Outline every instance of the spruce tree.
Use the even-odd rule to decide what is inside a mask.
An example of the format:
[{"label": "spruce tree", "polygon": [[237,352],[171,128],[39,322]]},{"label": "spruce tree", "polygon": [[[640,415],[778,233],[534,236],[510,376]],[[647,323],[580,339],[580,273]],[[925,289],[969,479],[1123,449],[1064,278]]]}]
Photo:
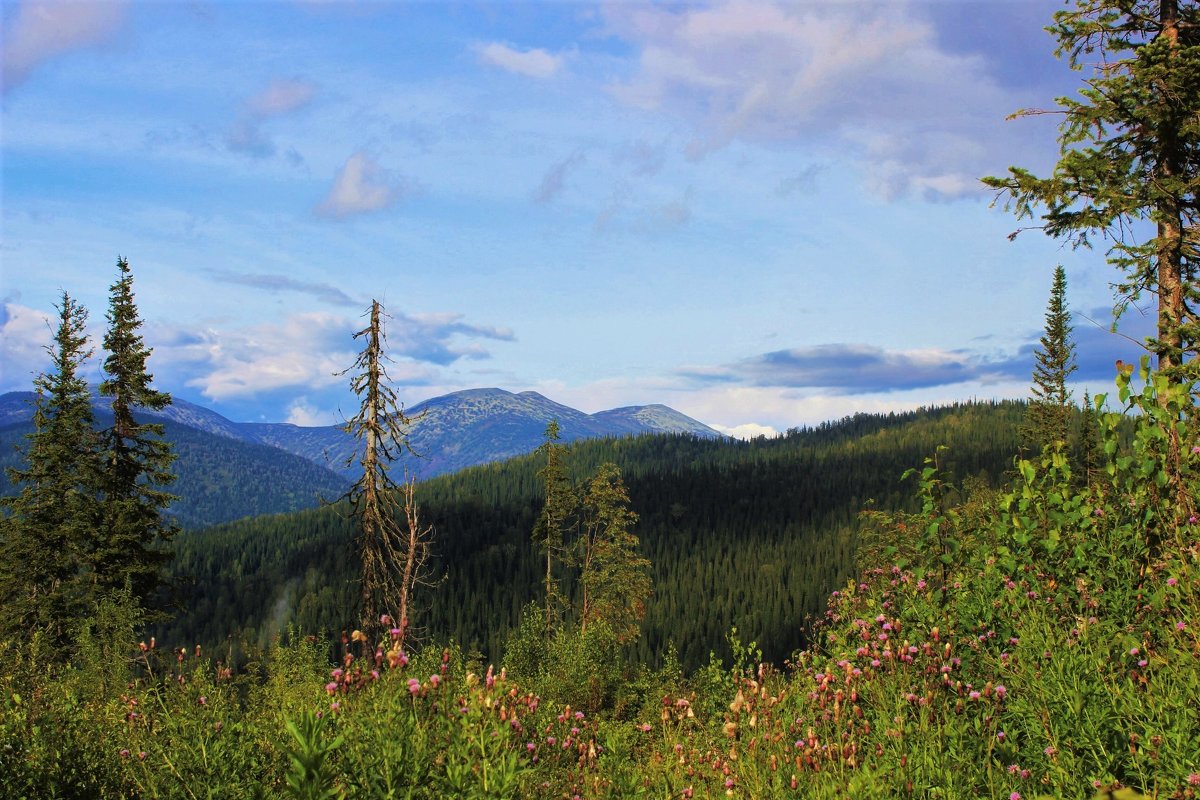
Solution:
[{"label": "spruce tree", "polygon": [[[390,474],[391,463],[405,450],[410,450],[406,428],[415,420],[405,415],[387,375],[386,334],[381,320],[385,315],[379,302],[373,299],[368,314],[368,326],[354,334],[354,339],[365,338],[365,346],[348,372],[354,370],[350,388],[360,399],[359,413],[345,424],[344,429],[360,441],[361,451],[350,458],[359,460],[362,474],[347,493],[359,530],[358,552],[361,560],[360,584],[361,628],[368,633],[379,625],[381,616],[398,614],[402,635],[407,634],[409,601],[416,578],[417,559],[424,560],[424,545],[429,531],[420,526],[410,491],[405,495],[408,504],[401,509],[400,488]],[[397,518],[403,509],[410,524],[407,532],[402,530]]]},{"label": "spruce tree", "polygon": [[162,546],[174,536],[178,529],[166,512],[174,497],[165,488],[176,479],[170,468],[175,457],[170,443],[164,439],[164,425],[139,421],[135,414],[140,409],[159,411],[171,403],[170,395],[152,388],[153,377],[147,370],[147,361],[151,354],[140,332],[142,324],[135,301],[132,272],[125,258],[117,259],[118,279],[110,288],[108,327],[103,343],[108,354],[104,363],[105,378],[100,385],[100,394],[111,399],[112,425],[103,432],[103,499],[104,522],[89,556],[96,590],[100,593],[130,587],[133,599],[147,609],[163,583],[163,570],[171,554]]},{"label": "spruce tree", "polygon": [[98,446],[87,383],[80,372],[92,353],[85,330],[88,311],[64,292],[53,342],[47,348],[53,367],[35,379],[34,430],[29,436],[24,469],[10,469],[7,476],[20,492],[0,500],[6,512],[0,522],[0,633],[11,635],[45,630],[51,641],[60,645],[87,609],[87,591],[81,571],[81,557],[101,523],[96,491],[99,475]]},{"label": "spruce tree", "polygon": [[1045,317],[1045,328],[1036,351],[1031,390],[1032,395],[1022,433],[1024,444],[1039,451],[1059,443],[1066,444],[1069,436],[1069,425],[1073,409],[1067,380],[1076,369],[1074,344],[1071,338],[1071,317],[1066,300],[1066,277],[1064,268],[1060,265],[1055,270],[1053,283]]}]

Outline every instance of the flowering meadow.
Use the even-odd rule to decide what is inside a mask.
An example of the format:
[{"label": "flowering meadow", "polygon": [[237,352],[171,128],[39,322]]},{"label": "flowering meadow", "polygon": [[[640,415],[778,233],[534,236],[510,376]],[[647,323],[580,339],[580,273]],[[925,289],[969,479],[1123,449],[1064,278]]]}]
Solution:
[{"label": "flowering meadow", "polygon": [[451,643],[405,650],[389,616],[374,630],[326,638],[294,632],[260,659],[232,670],[216,653],[130,638],[140,629],[128,603],[115,598],[84,623],[66,664],[38,638],[0,645],[0,796],[47,798],[792,798],[1200,798],[1200,527],[1195,508],[1200,479],[1200,445],[1184,411],[1192,397],[1143,370],[1140,390],[1129,376],[1119,380],[1120,411],[1100,414],[1104,462],[1094,475],[1074,475],[1068,457],[1052,447],[1033,460],[1017,460],[1007,489],[965,491],[939,469],[939,453],[909,475],[919,511],[865,515],[858,541],[858,575],[831,596],[814,644],[782,664],[763,664],[756,646],[731,630],[731,661],[715,659],[686,676],[668,652],[660,669],[629,665],[612,631],[564,627],[547,636],[533,613],[496,666],[480,663]]}]

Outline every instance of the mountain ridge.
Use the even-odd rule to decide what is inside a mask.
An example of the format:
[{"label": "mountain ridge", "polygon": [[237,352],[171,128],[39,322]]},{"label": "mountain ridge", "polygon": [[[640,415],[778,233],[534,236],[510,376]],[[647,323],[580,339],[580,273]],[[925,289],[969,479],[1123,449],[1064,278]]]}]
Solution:
[{"label": "mountain ridge", "polygon": [[[661,433],[681,433],[706,438],[723,438],[723,434],[665,405],[628,406],[589,414],[552,400],[531,389],[517,393],[494,387],[482,387],[457,391],[425,400],[404,411],[414,421],[409,430],[409,443],[416,458],[402,458],[400,463],[416,478],[423,479],[528,453],[539,446],[549,421],[558,421],[562,441]],[[300,426],[284,422],[235,422],[206,407],[179,398],[160,412],[146,411],[147,416],[167,420],[215,435],[252,444],[269,446],[304,458],[351,480],[359,472],[353,460],[357,441],[339,425]],[[11,392],[0,396],[0,427],[30,419],[33,392]],[[104,399],[93,393],[93,404],[99,412],[105,409]]]}]

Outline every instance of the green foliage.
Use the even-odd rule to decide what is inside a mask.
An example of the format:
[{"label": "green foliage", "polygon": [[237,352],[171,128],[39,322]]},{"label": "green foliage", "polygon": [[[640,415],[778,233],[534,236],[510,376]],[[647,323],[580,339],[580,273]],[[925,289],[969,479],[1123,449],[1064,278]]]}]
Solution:
[{"label": "green foliage", "polygon": [[298,800],[328,800],[342,796],[334,785],[335,774],[330,763],[330,756],[343,742],[340,736],[329,741],[325,733],[325,718],[310,711],[305,711],[296,722],[288,721],[285,726],[295,742],[287,751],[289,767],[286,777],[287,795]]}]

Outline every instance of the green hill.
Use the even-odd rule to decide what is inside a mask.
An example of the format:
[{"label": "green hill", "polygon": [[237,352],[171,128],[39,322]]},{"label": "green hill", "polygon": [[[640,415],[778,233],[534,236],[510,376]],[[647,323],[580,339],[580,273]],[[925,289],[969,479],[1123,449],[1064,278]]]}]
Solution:
[{"label": "green hill", "polygon": [[[996,485],[1011,465],[1024,403],[967,404],[900,414],[858,416],[777,437],[746,442],[665,435],[575,442],[569,464],[580,478],[606,460],[620,465],[636,512],[643,553],[652,560],[655,592],[632,656],[646,664],[657,661],[673,641],[687,669],[706,662],[710,651],[724,652],[726,631],[736,625],[744,640],[756,639],[768,659],[780,662],[804,642],[807,618],[822,611],[828,592],[850,575],[858,513],[871,502],[881,509],[901,508],[911,502],[912,489],[898,481],[904,469],[918,465],[940,444],[948,445],[947,464],[956,474]],[[161,636],[165,641],[221,644],[229,637],[263,644],[289,623],[309,632],[342,629],[356,620],[354,529],[344,507],[329,508],[244,520],[180,536],[173,569],[183,579],[186,610]],[[526,603],[539,599],[539,557],[529,535],[541,504],[535,455],[428,480],[417,489],[423,518],[435,526],[435,586],[422,594],[423,612],[413,619],[434,639],[451,638],[495,661]]]}]

